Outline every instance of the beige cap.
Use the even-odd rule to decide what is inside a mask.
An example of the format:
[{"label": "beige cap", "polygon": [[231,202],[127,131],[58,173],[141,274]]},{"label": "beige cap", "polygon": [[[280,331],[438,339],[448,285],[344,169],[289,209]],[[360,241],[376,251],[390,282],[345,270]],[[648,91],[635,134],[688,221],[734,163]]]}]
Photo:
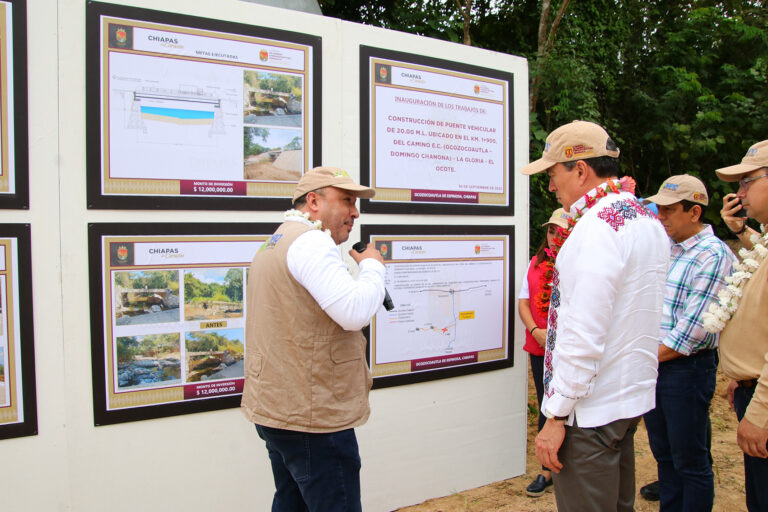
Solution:
[{"label": "beige cap", "polygon": [[703,182],[697,178],[686,174],[672,176],[663,182],[657,194],[649,197],[643,200],[644,205],[651,202],[658,205],[667,206],[685,200],[697,203],[705,206],[708,205],[708,196],[706,188]]},{"label": "beige cap", "polygon": [[577,120],[556,129],[548,135],[541,158],[525,166],[521,170],[522,174],[530,175],[545,171],[557,163],[573,161],[603,156],[618,157],[620,152],[615,143],[601,126],[591,122]]},{"label": "beige cap", "polygon": [[571,220],[571,215],[562,208],[557,208],[552,214],[550,218],[546,223],[542,224],[542,226],[546,226],[550,224],[553,224],[566,229],[568,228],[568,222],[570,218]]},{"label": "beige cap", "polygon": [[375,190],[368,187],[356,184],[343,169],[332,167],[315,167],[303,175],[300,179],[295,189],[293,196],[293,202],[309,192],[330,186],[355,192],[358,197],[369,199],[375,195]]},{"label": "beige cap", "polygon": [[732,182],[739,181],[741,175],[763,167],[768,167],[768,140],[764,140],[751,146],[742,160],[740,164],[718,169],[715,171],[720,179],[725,181]]}]

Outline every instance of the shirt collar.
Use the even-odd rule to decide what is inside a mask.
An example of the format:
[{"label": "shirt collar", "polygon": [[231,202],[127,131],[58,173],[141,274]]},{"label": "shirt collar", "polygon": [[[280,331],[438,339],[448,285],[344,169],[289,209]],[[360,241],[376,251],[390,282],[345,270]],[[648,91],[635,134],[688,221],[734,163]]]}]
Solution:
[{"label": "shirt collar", "polygon": [[[603,187],[605,182],[603,182],[592,189],[578,199],[575,203],[571,205],[570,210],[571,215],[574,216],[578,215],[580,211],[585,213],[588,208],[586,208],[587,197],[592,197],[596,195],[599,187]],[[618,188],[619,185],[619,179],[615,179],[611,181],[613,181]],[[603,198],[595,200],[598,202]]]},{"label": "shirt collar", "polygon": [[679,247],[684,251],[689,250],[694,247],[703,239],[710,236],[715,236],[711,225],[704,225],[704,228],[698,233],[679,243],[674,242],[672,247],[676,246]]}]

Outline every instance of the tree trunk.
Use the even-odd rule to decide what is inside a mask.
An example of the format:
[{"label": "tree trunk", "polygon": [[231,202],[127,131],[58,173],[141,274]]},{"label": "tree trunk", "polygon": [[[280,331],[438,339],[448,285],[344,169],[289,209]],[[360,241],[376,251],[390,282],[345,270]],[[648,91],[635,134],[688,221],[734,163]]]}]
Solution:
[{"label": "tree trunk", "polygon": [[463,22],[464,38],[463,43],[466,45],[471,45],[470,31],[471,13],[472,0],[466,0],[466,5],[462,6],[461,0],[454,0],[459,10],[462,14],[463,18]]},{"label": "tree trunk", "polygon": [[554,44],[556,34],[561,20],[566,10],[570,0],[563,0],[561,5],[551,26],[548,29],[551,0],[543,0],[538,33],[537,57],[533,69],[529,97],[529,111],[534,113],[538,98],[539,90],[541,85],[542,79],[541,71]]}]

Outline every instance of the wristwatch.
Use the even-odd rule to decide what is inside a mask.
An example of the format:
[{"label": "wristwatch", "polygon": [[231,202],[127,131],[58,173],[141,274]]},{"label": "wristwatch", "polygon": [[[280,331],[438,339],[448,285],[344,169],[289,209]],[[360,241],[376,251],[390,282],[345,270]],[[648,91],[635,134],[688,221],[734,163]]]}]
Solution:
[{"label": "wristwatch", "polygon": [[568,420],[569,416],[568,415],[564,416],[556,416],[553,414],[546,411],[543,411],[544,416],[549,419],[553,419],[561,421],[565,421]]}]

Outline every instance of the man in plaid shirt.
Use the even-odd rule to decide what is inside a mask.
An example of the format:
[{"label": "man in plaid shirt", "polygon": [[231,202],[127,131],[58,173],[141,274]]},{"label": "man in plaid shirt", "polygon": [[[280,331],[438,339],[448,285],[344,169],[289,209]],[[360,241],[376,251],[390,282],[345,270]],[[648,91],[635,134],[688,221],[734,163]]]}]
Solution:
[{"label": "man in plaid shirt", "polygon": [[734,256],[728,247],[714,235],[711,226],[703,224],[702,218],[709,199],[704,184],[692,175],[677,175],[665,180],[657,194],[645,200],[658,205],[658,216],[672,241],[658,353],[659,363],[655,408],[644,415],[650,446],[657,462],[659,481],[660,511],[712,511],[714,495],[714,484],[708,444],[709,406],[715,390],[716,380],[718,335],[709,333],[703,327],[701,316],[716,299],[718,291],[725,285],[724,278],[730,274]]}]

